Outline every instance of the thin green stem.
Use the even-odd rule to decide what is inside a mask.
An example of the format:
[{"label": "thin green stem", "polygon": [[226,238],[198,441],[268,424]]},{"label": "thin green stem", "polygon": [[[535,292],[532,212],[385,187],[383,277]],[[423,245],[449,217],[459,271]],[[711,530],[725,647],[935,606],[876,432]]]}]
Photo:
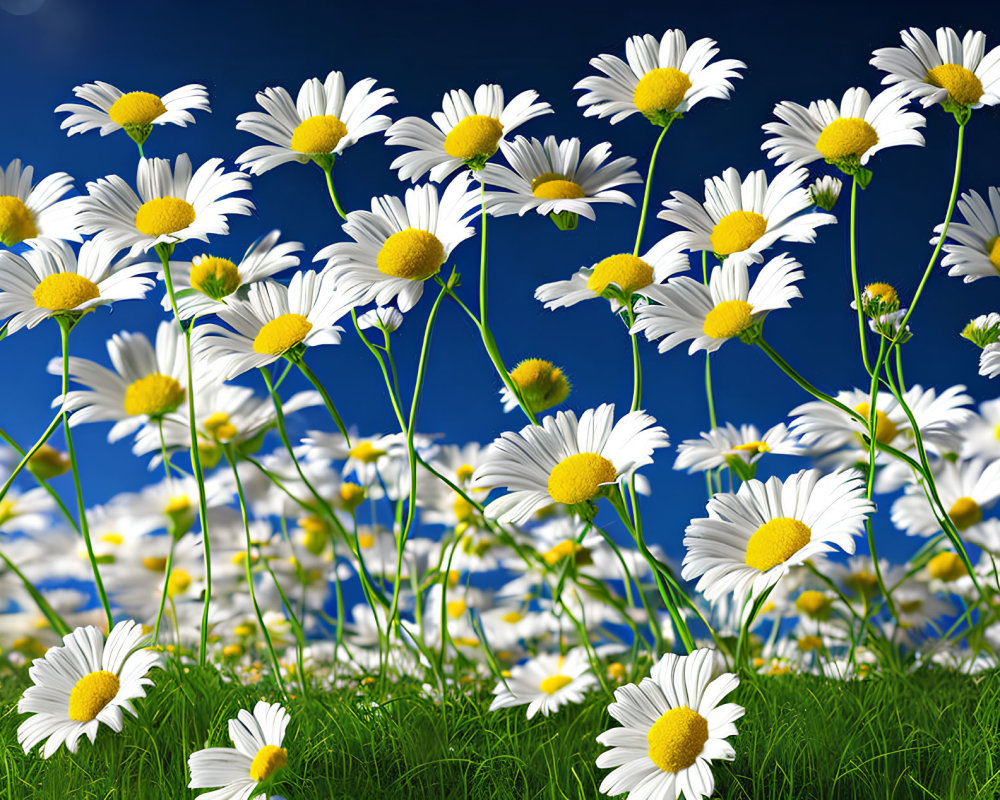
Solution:
[{"label": "thin green stem", "polygon": [[336,192],[332,176],[332,164],[328,167],[323,167],[329,194],[335,209],[342,219],[346,219],[347,214],[341,205]]},{"label": "thin green stem", "polygon": [[[33,473],[31,473],[36,482],[46,491],[53,500],[69,524],[79,533],[79,527],[77,522],[59,495],[46,480]],[[19,456],[24,456],[25,452],[14,439],[0,427],[0,438],[13,448]],[[61,413],[56,418],[57,420],[61,419]]]},{"label": "thin green stem", "polygon": [[293,361],[301,372],[320,394],[329,414],[337,426],[339,431],[344,438],[347,446],[351,448],[350,438],[345,425],[328,392],[319,379],[312,370],[305,362],[303,358],[299,357]]},{"label": "thin green stem", "polygon": [[671,117],[667,124],[663,126],[652,153],[645,183],[644,197],[640,217],[634,248],[633,255],[638,256],[645,227],[652,184],[652,179],[659,149],[667,131],[676,117]]},{"label": "thin green stem", "polygon": [[855,175],[852,184],[850,212],[850,254],[852,286],[858,323],[860,346],[863,362],[867,373],[872,374],[867,349],[867,344],[864,315],[858,278],[856,236],[856,212],[857,192],[859,184],[857,175]]},{"label": "thin green stem", "polygon": [[3,485],[0,489],[0,500],[3,500],[17,476],[26,468],[31,458],[48,440],[52,435],[63,419],[63,412],[60,408],[46,429],[41,436],[36,442],[22,457]]}]

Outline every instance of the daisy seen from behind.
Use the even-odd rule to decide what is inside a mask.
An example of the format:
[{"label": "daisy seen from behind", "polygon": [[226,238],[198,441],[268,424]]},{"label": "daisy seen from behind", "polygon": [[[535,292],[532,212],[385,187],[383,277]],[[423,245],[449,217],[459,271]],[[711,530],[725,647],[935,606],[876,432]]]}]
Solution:
[{"label": "daisy seen from behind", "polygon": [[528,705],[526,718],[531,719],[540,711],[545,717],[570,703],[580,703],[589,689],[597,683],[597,678],[592,671],[585,648],[575,648],[564,655],[550,654],[540,655],[512,668],[509,675],[492,690],[495,696],[489,707],[489,711],[521,705]]},{"label": "daisy seen from behind", "polygon": [[578,106],[585,107],[584,116],[611,117],[612,125],[635,113],[641,113],[654,124],[664,126],[702,100],[711,97],[727,100],[733,87],[730,79],[743,77],[737,71],[747,67],[742,61],[726,59],[711,63],[718,52],[715,41],[708,38],[699,39],[688,48],[684,32],[669,28],[658,41],[652,34],[629,37],[625,46],[627,63],[615,56],[603,54],[591,59],[590,64],[604,76],[589,76],[579,81],[573,88],[587,92],[577,100]]},{"label": "daisy seen from behind", "polygon": [[[952,240],[942,246],[946,254],[940,265],[949,267],[948,276],[962,276],[965,283],[971,283],[983,277],[994,277],[1000,275],[1000,187],[990,187],[988,191],[989,203],[974,189],[962,194],[957,206],[967,224],[951,221],[946,235]],[[939,223],[934,229],[935,234],[930,243],[937,244],[944,226]]]},{"label": "daisy seen from behind", "polygon": [[79,208],[77,198],[59,200],[72,188],[73,178],[65,172],[54,173],[33,185],[34,168],[30,165],[23,167],[20,159],[12,159],[5,170],[0,166],[0,243],[9,248],[22,242],[33,245],[41,239],[59,239],[80,242],[77,213]]},{"label": "daisy seen from behind", "polygon": [[230,719],[228,724],[230,738],[236,747],[230,748],[213,747],[200,750],[190,755],[188,761],[191,778],[187,788],[196,789],[222,787],[199,796],[211,800],[247,800],[258,791],[260,784],[268,780],[280,769],[287,765],[287,750],[282,746],[290,715],[281,705],[258,701],[252,713],[244,709],[239,711],[236,719]]},{"label": "daisy seen from behind", "polygon": [[526,425],[519,433],[505,432],[492,443],[472,476],[472,488],[503,487],[509,490],[507,494],[492,501],[485,509],[486,516],[504,523],[520,524],[528,520],[536,511],[555,502],[577,507],[596,500],[607,487],[612,487],[620,480],[629,478],[639,468],[652,462],[652,450],[669,445],[667,433],[651,416],[642,411],[630,412],[614,423],[614,404],[603,404],[595,409],[588,409],[578,419],[573,411],[561,411],[542,420],[541,425]]},{"label": "daisy seen from behind", "polygon": [[33,685],[27,689],[18,704],[18,712],[33,714],[18,727],[17,737],[26,754],[44,740],[43,757],[48,759],[64,742],[71,753],[76,753],[79,738],[85,734],[93,744],[102,723],[118,733],[122,730],[124,710],[137,716],[131,701],[145,696],[145,687],[154,684],[146,675],[159,661],[158,653],[142,648],[146,638],[137,622],[130,620],[117,623],[107,638],[94,626],[80,627],[63,637],[63,645],[50,648],[43,658],[35,660],[28,671]]},{"label": "daisy seen from behind", "polygon": [[652,667],[651,675],[637,684],[627,684],[615,690],[615,700],[608,708],[609,715],[623,724],[599,735],[596,740],[610,749],[599,755],[595,764],[600,768],[615,768],[604,779],[600,787],[601,793],[617,796],[628,791],[627,800],[676,800],[683,795],[684,800],[698,800],[713,794],[715,783],[710,764],[714,760],[735,760],[735,750],[726,740],[738,733],[734,723],[744,715],[745,709],[733,703],[720,704],[721,700],[738,687],[739,679],[734,673],[726,673],[713,678],[713,649],[697,649],[685,657],[667,653]]}]

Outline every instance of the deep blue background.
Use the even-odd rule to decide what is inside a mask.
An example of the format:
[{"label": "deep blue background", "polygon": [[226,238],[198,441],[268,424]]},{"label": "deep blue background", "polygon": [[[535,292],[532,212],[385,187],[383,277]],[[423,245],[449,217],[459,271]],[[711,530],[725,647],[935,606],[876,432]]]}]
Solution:
[{"label": "deep blue background", "polygon": [[[237,114],[258,109],[253,95],[266,86],[282,85],[294,95],[303,81],[339,68],[350,85],[368,75],[395,90],[399,103],[384,110],[395,119],[438,111],[444,91],[498,81],[509,95],[533,87],[557,111],[517,130],[526,136],[579,136],[585,148],[611,140],[614,156],[633,154],[644,174],[657,130],[637,115],[617,125],[582,117],[572,85],[593,71],[587,61],[601,52],[623,56],[627,36],[681,28],[691,42],[706,35],[718,41],[722,58],[739,58],[749,64],[730,101],[705,100],[667,134],[653,188],[646,247],[674,229],[653,216],[673,188],[701,197],[703,180],[728,168],[774,170],[759,148],[775,102],[839,97],[854,84],[877,92],[882,74],[867,64],[874,48],[899,45],[899,30],[911,26],[985,30],[988,49],[1000,43],[1000,12],[994,4],[838,2],[825,20],[813,4],[505,3],[145,2],[49,0],[36,12],[18,17],[0,9],[4,125],[0,126],[0,163],[18,156],[41,176],[65,169],[81,191],[86,182],[115,172],[134,184],[137,150],[122,132],[102,138],[94,131],[68,139],[52,109],[73,100],[72,86],[101,79],[123,88],[162,94],[188,82],[203,83],[210,89],[212,114],[197,113],[194,127],[157,127],[145,148],[150,157],[188,152],[196,165],[215,155],[231,159],[260,140],[234,129]],[[491,221],[491,317],[506,361],[539,355],[563,366],[575,385],[568,406],[578,411],[611,400],[625,411],[631,396],[631,356],[622,325],[597,301],[552,313],[533,299],[534,288],[632,246],[638,211],[623,207],[599,207],[597,225],[582,220],[577,231],[565,234],[537,215]],[[929,257],[931,228],[943,217],[952,175],[956,129],[952,117],[933,107],[924,132],[927,148],[896,148],[876,155],[872,185],[860,198],[859,229],[862,281],[892,281],[904,297],[913,291]],[[843,223],[819,230],[818,244],[789,247],[805,266],[804,299],[767,320],[768,339],[788,360],[827,392],[863,384],[846,257],[846,202],[836,209]],[[446,302],[435,330],[418,429],[453,442],[489,441],[503,430],[522,427],[522,417],[502,414],[496,398],[499,381],[461,310]],[[904,353],[907,383],[943,387],[963,382],[979,401],[996,396],[996,386],[977,376],[977,350],[957,335],[970,317],[1000,308],[1000,281],[988,279],[969,286],[938,269],[911,324],[917,334]],[[255,216],[230,218],[231,236],[213,240],[210,252],[237,258],[253,239],[274,227],[306,245],[305,267],[318,248],[344,238],[316,167],[291,163],[254,179]],[[57,326],[47,323],[2,342],[4,385],[0,424],[26,444],[46,426],[59,380],[43,369],[58,352]],[[719,421],[753,422],[766,429],[807,398],[756,351],[732,341],[713,360]],[[688,357],[683,347],[661,356],[644,341],[645,406],[668,430],[674,445],[708,427],[702,383],[704,356]],[[377,367],[352,333],[340,347],[319,348],[308,355],[348,421],[367,435],[395,430]],[[646,504],[648,537],[679,558],[684,526],[704,511],[703,479],[671,471],[673,447],[648,471],[657,496]],[[78,428],[86,498],[91,505],[153,479],[122,444],[107,446],[105,424]],[[348,209],[368,208],[370,196],[405,190],[388,165],[404,149],[387,147],[375,135],[352,147],[336,166],[337,187]],[[73,335],[73,353],[107,363],[104,341],[117,330],[153,331],[161,316],[156,304],[131,302],[89,316]],[[962,188],[984,192],[1000,182],[996,156],[1000,111],[981,108],[970,122]],[[395,345],[405,384],[410,386],[429,298],[408,316]],[[478,248],[475,238],[454,251],[470,302],[476,291]],[[881,553],[900,560],[918,544],[890,530],[887,513],[879,521]],[[296,416],[294,430],[331,426],[322,410]],[[769,469],[783,475],[800,465],[772,456]],[[180,247],[179,258],[201,252]]]}]

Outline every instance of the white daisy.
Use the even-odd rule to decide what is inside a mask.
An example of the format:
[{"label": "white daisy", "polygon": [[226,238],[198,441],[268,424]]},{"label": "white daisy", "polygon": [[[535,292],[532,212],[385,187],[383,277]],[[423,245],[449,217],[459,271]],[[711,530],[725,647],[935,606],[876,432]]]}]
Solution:
[{"label": "white daisy", "polygon": [[473,99],[463,90],[452,90],[443,96],[442,111],[432,113],[433,125],[418,117],[406,117],[395,122],[386,133],[388,144],[416,148],[396,158],[389,167],[399,170],[399,179],[415,182],[428,171],[431,181],[439,182],[464,165],[474,170],[481,169],[498,148],[500,141],[520,125],[538,116],[553,112],[548,103],[536,101],[539,95],[533,90],[521,92],[505,105],[503,87],[493,84],[479,86]]},{"label": "white daisy", "polygon": [[235,162],[255,176],[292,160],[305,163],[314,158],[323,168],[332,163],[331,157],[336,156],[363,137],[387,129],[391,123],[390,117],[374,113],[384,107],[397,102],[392,89],[384,88],[372,91],[376,79],[367,78],[355,84],[347,92],[342,72],[332,70],[323,82],[317,77],[307,80],[300,89],[294,104],[288,91],[281,87],[269,87],[257,93],[256,100],[265,112],[248,112],[238,116],[236,128],[251,133],[272,143],[251,148],[237,157]]},{"label": "white daisy", "polygon": [[335,290],[329,275],[302,271],[294,273],[288,287],[270,280],[260,281],[251,286],[245,298],[234,299],[218,312],[219,318],[235,330],[230,330],[215,324],[206,324],[198,328],[193,349],[203,368],[229,380],[249,370],[265,366],[280,358],[300,352],[308,347],[326,344],[339,344],[342,328],[334,324],[356,304],[356,298]]},{"label": "white daisy", "polygon": [[[971,283],[983,277],[995,277],[1000,275],[1000,187],[990,187],[988,191],[989,205],[977,191],[963,193],[957,205],[967,224],[952,221],[948,228],[948,238],[954,241],[947,243],[942,247],[946,254],[940,265],[949,267],[948,276],[963,276],[964,283]],[[943,226],[943,222],[934,228],[935,235],[929,243],[937,245]]]},{"label": "white daisy", "polygon": [[629,37],[625,46],[627,63],[615,56],[603,54],[592,59],[589,64],[605,76],[588,76],[577,83],[573,89],[587,91],[578,101],[578,106],[585,107],[584,116],[612,116],[611,123],[616,123],[635,113],[641,113],[655,124],[664,125],[675,115],[683,114],[704,98],[727,99],[733,87],[730,79],[743,77],[736,70],[747,68],[743,62],[731,59],[710,63],[718,52],[715,41],[704,37],[696,41],[688,48],[683,31],[669,28],[659,41],[651,34]]},{"label": "white daisy", "polygon": [[708,517],[692,520],[682,544],[688,549],[683,562],[682,577],[686,580],[701,576],[696,588],[711,602],[728,593],[755,598],[781,578],[789,568],[817,555],[831,551],[835,545],[852,555],[855,548],[854,537],[863,531],[865,515],[875,512],[875,505],[866,498],[864,480],[858,471],[848,470],[824,475],[818,470],[802,470],[783,481],[773,476],[766,483],[753,479],[744,482],[736,493],[717,493],[707,504]]},{"label": "white daisy", "polygon": [[540,711],[545,717],[567,704],[582,702],[586,693],[597,681],[583,648],[575,648],[565,655],[543,654],[513,667],[508,677],[493,689],[494,698],[488,710],[493,710],[527,704],[527,718],[531,719]]},{"label": "white daisy", "polygon": [[647,288],[648,296],[657,302],[640,306],[630,333],[645,332],[648,340],[662,339],[657,349],[662,353],[687,340],[692,340],[688,353],[692,354],[701,348],[712,353],[730,339],[743,334],[761,322],[774,309],[790,307],[789,300],[803,296],[794,283],[803,278],[801,265],[785,253],[772,259],[761,269],[751,288],[746,263],[728,261],[724,264],[713,268],[708,287],[686,276],[674,277],[665,286],[653,285]]},{"label": "white daisy", "polygon": [[229,720],[229,736],[236,748],[206,748],[191,754],[188,761],[191,779],[187,787],[193,789],[217,787],[222,788],[199,796],[211,800],[247,800],[259,790],[260,783],[266,781],[278,770],[287,765],[287,751],[282,746],[290,715],[281,705],[258,701],[252,714],[246,710],[240,710],[236,719]]},{"label": "white daisy", "polygon": [[709,251],[727,259],[747,264],[763,262],[762,251],[779,241],[811,243],[815,241],[816,227],[836,223],[836,216],[824,213],[800,213],[814,206],[808,187],[801,186],[808,177],[806,168],[788,166],[769,183],[763,169],[752,172],[743,181],[735,168],[729,168],[720,176],[705,180],[705,203],[701,203],[683,192],[673,191],[669,200],[664,201],[665,210],[657,216],[687,229],[670,235],[668,239],[679,249]]},{"label": "white daisy", "polygon": [[519,433],[505,432],[493,442],[473,476],[471,485],[476,488],[503,486],[509,493],[491,502],[485,509],[486,515],[503,523],[519,524],[528,520],[534,512],[555,502],[571,505],[595,500],[605,487],[630,476],[639,468],[652,462],[652,450],[669,445],[666,431],[649,415],[641,411],[632,411],[613,424],[614,404],[603,404],[596,409],[588,409],[579,418],[571,411],[545,417],[540,426],[527,425]]},{"label": "white daisy", "polygon": [[63,645],[49,649],[43,658],[35,660],[28,671],[33,685],[27,689],[18,704],[18,712],[33,714],[18,727],[17,737],[26,754],[44,740],[43,758],[48,758],[65,742],[68,750],[75,754],[79,738],[84,734],[94,743],[101,722],[117,732],[122,730],[124,710],[136,716],[131,700],[146,696],[144,687],[154,684],[146,675],[160,660],[156,653],[142,648],[146,638],[139,623],[130,620],[117,623],[106,640],[94,625],[76,629],[63,638]]},{"label": "white daisy", "polygon": [[392,306],[380,306],[358,316],[358,327],[362,330],[377,328],[385,333],[391,333],[398,329],[403,321],[403,314],[396,308]]},{"label": "white daisy", "polygon": [[954,106],[972,108],[1000,103],[1000,46],[985,54],[985,33],[968,31],[961,41],[952,28],[938,28],[936,32],[936,45],[924,31],[914,27],[900,32],[905,47],[883,48],[875,51],[869,63],[888,74],[882,80],[882,84],[899,84],[901,89],[920,99],[925,108],[940,102],[948,111]]},{"label": "white daisy", "polygon": [[67,243],[57,240],[46,240],[36,248],[19,255],[5,251],[0,253],[0,319],[12,316],[7,325],[7,332],[12,333],[25,327],[32,328],[47,318],[64,315],[78,318],[94,308],[121,300],[142,299],[153,285],[153,280],[142,275],[152,270],[150,264],[135,264],[127,257],[114,262],[118,249],[108,243],[95,240],[84,241],[78,257]]},{"label": "white daisy", "polygon": [[978,413],[972,413],[961,429],[963,439],[962,443],[961,454],[963,458],[981,457],[989,460],[1000,459],[1000,398],[980,403]]},{"label": "white daisy", "polygon": [[832,211],[839,197],[843,187],[843,182],[838,178],[831,176],[823,176],[813,181],[808,187],[811,198],[814,204],[818,207],[826,211]]},{"label": "white daisy", "polygon": [[678,447],[678,454],[673,466],[675,470],[687,469],[689,473],[725,467],[732,459],[737,459],[749,465],[755,464],[764,453],[801,455],[796,436],[790,434],[784,424],[775,425],[761,436],[757,427],[750,424],[743,424],[738,428],[730,422],[724,426],[700,434],[700,439],[685,440]]},{"label": "white daisy", "polygon": [[983,348],[980,357],[979,374],[988,378],[993,378],[1000,374],[1000,343],[992,343]]},{"label": "white daisy", "polygon": [[30,165],[22,168],[20,159],[12,159],[6,170],[0,167],[0,242],[8,248],[23,242],[33,246],[42,239],[61,239],[80,242],[81,238],[78,231],[78,198],[59,199],[72,189],[73,178],[65,172],[58,172],[48,176],[36,185],[32,185],[34,168]]},{"label": "white daisy", "polygon": [[429,184],[408,189],[403,200],[391,195],[373,198],[371,211],[349,212],[342,229],[355,241],[334,243],[319,251],[313,260],[327,259],[326,272],[330,273],[339,290],[360,293],[359,306],[374,300],[381,307],[394,300],[403,314],[414,306],[422,294],[424,281],[436,274],[457,245],[475,234],[475,230],[466,224],[473,210],[480,203],[478,193],[469,190],[469,177],[463,173],[452,180],[439,198],[437,188]]},{"label": "white daisy", "polygon": [[983,348],[998,341],[1000,337],[1000,313],[990,312],[976,317],[967,324],[961,333],[962,337],[972,342],[978,347]]},{"label": "white daisy", "polygon": [[80,232],[97,234],[99,240],[111,242],[117,250],[129,246],[131,256],[160,244],[172,244],[191,239],[207,241],[210,234],[228,234],[227,214],[249,214],[255,205],[248,199],[228,196],[234,193],[251,189],[249,180],[240,173],[226,173],[219,158],[208,160],[193,173],[188,154],[179,154],[172,171],[167,159],[140,159],[137,172],[138,196],[120,176],[112,175],[87,184],[88,197],[80,198]]},{"label": "white daisy", "polygon": [[744,715],[746,709],[733,703],[720,704],[721,700],[739,686],[739,679],[734,673],[724,673],[713,679],[713,649],[698,649],[685,656],[666,654],[654,666],[650,675],[638,684],[627,684],[615,690],[615,700],[608,708],[609,714],[623,725],[601,733],[596,740],[611,749],[598,756],[596,764],[599,768],[616,768],[601,781],[600,792],[616,796],[628,792],[627,800],[677,800],[682,794],[685,800],[696,800],[713,794],[715,785],[711,767],[712,760],[735,760],[735,751],[726,739],[738,733],[734,723]]},{"label": "white daisy", "polygon": [[[934,470],[934,480],[938,495],[956,528],[962,533],[983,521],[983,510],[992,506],[1000,495],[1000,460],[988,462],[982,458],[956,463],[943,459]],[[929,536],[939,531],[940,527],[929,504],[923,487],[911,483],[906,487],[904,495],[893,503],[891,516],[893,524],[909,536]]]}]

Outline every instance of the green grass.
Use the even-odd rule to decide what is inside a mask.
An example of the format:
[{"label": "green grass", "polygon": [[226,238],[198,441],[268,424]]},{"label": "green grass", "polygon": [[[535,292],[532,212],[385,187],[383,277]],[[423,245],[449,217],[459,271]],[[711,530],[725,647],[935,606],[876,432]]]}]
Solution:
[{"label": "green grass", "polygon": [[[971,677],[938,670],[925,670],[905,677],[887,675],[843,684],[811,676],[747,677],[729,699],[748,708],[733,742],[738,758],[732,763],[716,762],[717,798],[728,800],[888,800],[921,799],[985,800],[1000,797],[1000,672]],[[601,797],[598,788],[605,772],[593,764],[602,749],[593,738],[614,723],[606,713],[607,698],[596,694],[586,706],[566,708],[551,718],[525,719],[524,708],[488,713],[489,692],[449,697],[441,706],[402,685],[394,698],[374,709],[365,691],[324,692],[293,700],[286,744],[290,761],[272,791],[293,800],[364,799],[586,800]],[[173,668],[152,673],[157,685],[137,704],[139,719],[128,718],[121,735],[102,728],[94,747],[84,738],[75,756],[62,749],[49,760],[24,755],[16,740],[16,701],[28,682],[25,674],[0,678],[0,799],[79,800],[174,800],[198,796],[187,788],[186,756],[204,746],[230,746],[226,722],[241,707],[251,708],[258,699],[278,700],[268,687],[224,683],[216,672],[193,669],[180,681]]]}]

